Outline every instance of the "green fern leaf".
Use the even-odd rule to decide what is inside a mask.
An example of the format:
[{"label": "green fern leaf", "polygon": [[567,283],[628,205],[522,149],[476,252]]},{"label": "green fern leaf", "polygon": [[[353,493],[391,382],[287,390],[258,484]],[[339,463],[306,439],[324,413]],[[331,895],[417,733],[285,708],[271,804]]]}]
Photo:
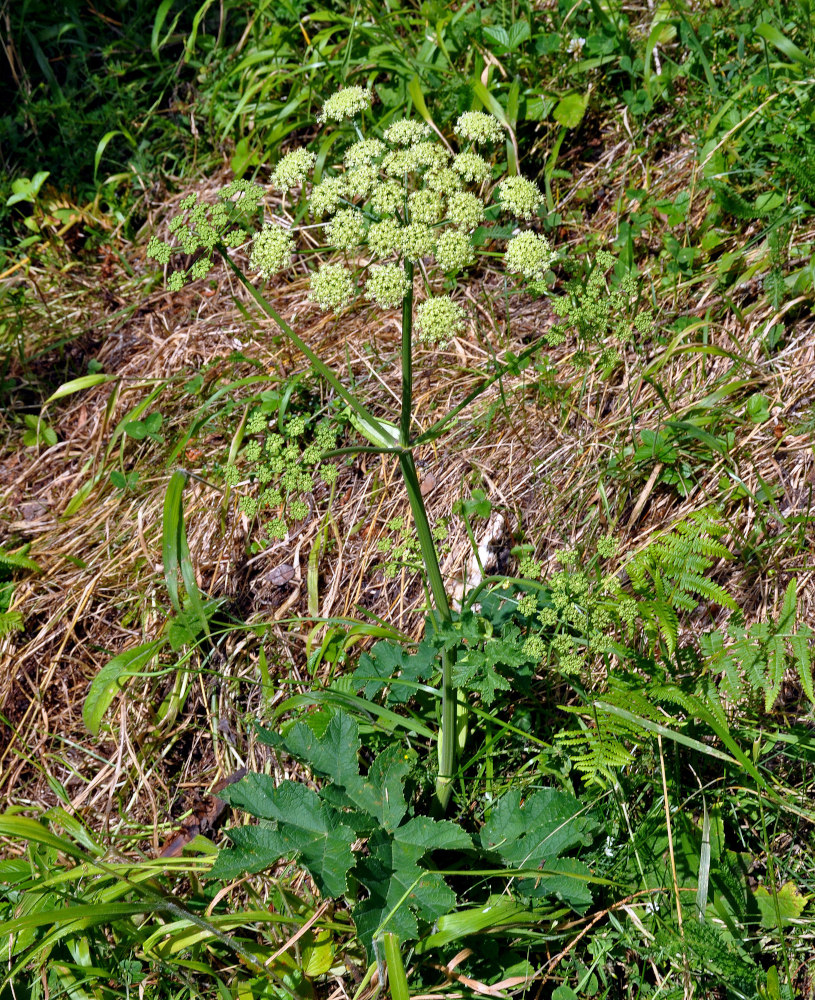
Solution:
[{"label": "green fern leaf", "polygon": [[4,637],[14,631],[21,631],[24,627],[22,613],[15,611],[7,611],[0,614],[0,638]]},{"label": "green fern leaf", "polygon": [[41,567],[33,560],[27,558],[26,553],[31,546],[26,544],[21,551],[11,552],[0,546],[0,566],[4,566],[10,569],[27,569],[36,572],[41,572]]}]

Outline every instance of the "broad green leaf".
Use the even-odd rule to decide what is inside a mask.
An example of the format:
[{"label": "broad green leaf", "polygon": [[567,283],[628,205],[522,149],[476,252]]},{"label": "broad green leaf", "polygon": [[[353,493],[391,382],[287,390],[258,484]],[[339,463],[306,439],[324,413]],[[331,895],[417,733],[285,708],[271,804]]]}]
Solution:
[{"label": "broad green leaf", "polygon": [[83,707],[83,721],[90,732],[94,735],[98,734],[103,716],[115,697],[122,689],[127,679],[134,675],[142,672],[153,659],[165,643],[165,639],[160,639],[128,650],[113,658],[101,669],[92,682]]},{"label": "broad green leaf", "polygon": [[514,51],[525,41],[530,37],[530,27],[527,20],[523,19],[512,24],[508,32],[508,39],[510,51]]},{"label": "broad green leaf", "polygon": [[386,930],[397,934],[402,941],[418,937],[418,924],[413,910],[430,923],[455,908],[456,896],[438,872],[431,872],[419,866],[418,862],[432,848],[465,848],[471,846],[470,838],[453,823],[446,821],[436,822],[426,817],[417,817],[398,829],[391,838],[382,831],[375,834],[369,839],[369,853],[357,864],[356,875],[368,891],[369,897],[354,907],[353,916],[357,930],[369,956],[373,957],[373,939]]},{"label": "broad green leaf", "polygon": [[562,98],[553,111],[553,118],[560,124],[568,129],[576,128],[581,122],[585,114],[589,96],[573,93]]},{"label": "broad green leaf", "polygon": [[[409,760],[399,744],[395,744],[377,757],[364,780],[360,775],[358,757],[360,746],[358,725],[353,718],[340,711],[332,717],[323,735],[318,737],[308,725],[299,722],[283,738],[285,749],[299,760],[307,764],[319,775],[330,779],[331,783],[323,792],[335,805],[352,805],[386,829],[393,830],[402,819],[407,809],[402,786],[410,767]],[[338,799],[337,792],[344,793]]]},{"label": "broad green leaf", "polygon": [[506,29],[498,25],[494,25],[483,28],[483,33],[488,42],[505,50],[509,50],[510,46],[510,36]]},{"label": "broad green leaf", "polygon": [[597,822],[585,815],[585,809],[578,800],[569,794],[549,788],[534,793],[522,803],[520,790],[510,791],[500,799],[481,831],[481,842],[484,849],[498,854],[508,867],[527,869],[538,868],[543,871],[540,879],[523,879],[519,890],[531,897],[538,897],[547,893],[556,893],[571,905],[580,908],[591,902],[587,881],[590,876],[588,869],[575,859],[561,859],[559,855],[579,845],[589,846]]},{"label": "broad green leaf", "polygon": [[301,942],[301,951],[303,971],[307,977],[312,978],[326,974],[333,964],[335,952],[332,933],[328,930],[309,931]]},{"label": "broad green leaf", "polygon": [[406,703],[414,693],[416,684],[431,677],[436,668],[437,650],[430,642],[422,641],[412,654],[400,644],[392,641],[381,641],[374,644],[369,653],[361,653],[357,668],[351,678],[357,687],[363,687],[365,697],[370,700],[383,688],[389,686],[387,704]]},{"label": "broad green leaf", "polygon": [[799,918],[810,899],[812,895],[804,895],[794,883],[790,881],[780,888],[774,897],[765,886],[759,886],[752,892],[761,914],[761,926],[766,929],[774,930],[788,926],[791,922]]},{"label": "broad green leaf", "polygon": [[277,788],[269,775],[251,774],[219,793],[227,802],[256,816],[273,822],[275,826],[249,826],[234,828],[227,833],[234,847],[220,851],[210,873],[211,877],[226,880],[263,870],[284,857],[296,857],[309,872],[322,893],[333,898],[343,895],[346,890],[346,877],[355,860],[350,846],[356,838],[355,831],[342,823],[342,817],[336,810],[322,802],[315,792],[303,785],[284,780]]}]

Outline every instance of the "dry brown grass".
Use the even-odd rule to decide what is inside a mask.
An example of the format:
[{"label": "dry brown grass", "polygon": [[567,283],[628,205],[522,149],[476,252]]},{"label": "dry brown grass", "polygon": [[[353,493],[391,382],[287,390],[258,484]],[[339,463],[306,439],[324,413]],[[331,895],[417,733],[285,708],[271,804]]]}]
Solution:
[{"label": "dry brown grass", "polygon": [[[200,283],[173,297],[146,284],[143,245],[119,245],[136,273],[129,278],[113,258],[82,264],[67,278],[29,271],[41,295],[40,332],[52,343],[57,330],[74,333],[94,319],[93,337],[74,340],[68,354],[45,353],[35,362],[53,385],[83,372],[88,353],[122,380],[62,400],[49,409],[60,443],[37,454],[20,448],[13,434],[0,463],[5,541],[27,541],[43,572],[20,580],[14,602],[26,618],[25,632],[8,636],[0,647],[0,709],[5,717],[0,755],[0,798],[37,809],[61,799],[93,829],[127,834],[154,850],[192,794],[242,766],[263,763],[245,720],[264,714],[291,692],[309,689],[305,651],[313,627],[307,616],[306,564],[323,521],[314,515],[291,539],[248,557],[249,521],[231,505],[220,520],[221,493],[194,479],[184,494],[186,525],[199,585],[247,623],[268,623],[265,643],[276,691],[271,703],[262,701],[257,664],[259,638],[240,630],[226,638],[202,669],[134,680],[108,714],[101,738],[90,738],[80,716],[88,684],[111,656],[159,634],[169,610],[161,563],[161,511],[169,474],[166,445],[126,442],[126,466],[143,471],[137,491],[121,494],[108,482],[119,444],[105,462],[112,428],[161,382],[165,386],[155,405],[165,415],[164,434],[171,444],[189,427],[196,402],[182,388],[195,371],[237,379],[258,369],[230,355],[237,350],[263,364],[271,384],[305,368],[265,319],[248,324],[237,304],[255,315],[243,291],[223,272],[214,293]],[[810,420],[815,393],[815,341],[809,303],[796,299],[782,308],[789,330],[785,349],[766,357],[758,333],[775,319],[753,279],[721,296],[712,264],[704,281],[661,294],[661,326],[678,315],[708,318],[708,344],[730,354],[704,355],[656,342],[607,380],[569,365],[572,344],[551,352],[567,391],[557,406],[540,397],[533,369],[494,385],[438,444],[419,453],[431,519],[450,516],[453,503],[475,485],[483,486],[508,523],[497,557],[510,568],[509,547],[524,534],[549,566],[557,549],[590,539],[606,529],[598,488],[603,480],[623,558],[688,513],[715,501],[725,505],[735,546],[761,523],[764,564],[723,563],[715,573],[753,617],[775,608],[791,574],[797,574],[804,613],[815,614],[811,534],[796,553],[782,541],[785,518],[811,513],[815,484]],[[320,561],[319,616],[359,617],[358,605],[415,635],[421,627],[422,590],[415,576],[385,581],[377,546],[391,517],[406,512],[406,500],[393,465],[368,456],[342,472],[331,514],[330,547]],[[746,381],[731,403],[732,470],[755,493],[762,481],[781,485],[776,510],[721,494],[722,460],[699,471],[697,485],[685,500],[653,478],[608,477],[608,458],[630,440],[632,408],[640,430],[664,422],[664,407],[644,368],[665,388],[677,419],[722,381]],[[493,352],[519,350],[551,322],[545,301],[513,299],[507,328],[501,277],[485,271],[472,302],[470,331],[444,351],[419,357],[414,388],[418,423],[425,427],[491,371]],[[681,136],[665,156],[634,155],[624,125],[595,149],[572,152],[575,183],[562,193],[563,212],[582,199],[587,209],[558,233],[558,245],[580,246],[590,234],[608,239],[616,227],[615,202],[631,187],[647,187],[665,197],[690,188],[697,223],[705,211],[688,146]],[[351,311],[334,320],[308,304],[303,272],[270,290],[275,306],[326,361],[350,378],[371,409],[392,417],[398,376],[398,318]],[[231,431],[226,421],[194,440],[175,464],[206,479],[211,460],[225,457]],[[772,423],[752,425],[744,415],[744,398],[761,389],[776,405]],[[470,553],[464,532],[456,528],[445,570],[453,587]],[[155,710],[175,686],[180,709],[162,721]],[[73,513],[65,517],[67,505],[97,473],[100,479]],[[274,570],[285,563],[294,569],[291,580],[278,586]],[[165,215],[169,202],[154,206],[149,227]],[[136,298],[139,305],[129,316],[116,312]],[[650,270],[658,274],[655,243]]]}]

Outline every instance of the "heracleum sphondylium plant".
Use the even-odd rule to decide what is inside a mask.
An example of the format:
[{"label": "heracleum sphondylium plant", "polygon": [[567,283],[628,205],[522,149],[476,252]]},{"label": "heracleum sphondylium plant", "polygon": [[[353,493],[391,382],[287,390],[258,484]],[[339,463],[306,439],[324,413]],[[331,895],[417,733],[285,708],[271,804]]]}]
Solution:
[{"label": "heracleum sphondylium plant", "polygon": [[[414,437],[412,393],[413,357],[416,344],[438,351],[466,330],[466,310],[457,294],[440,294],[441,286],[457,287],[476,259],[473,231],[498,216],[530,223],[543,200],[536,183],[518,175],[495,179],[490,153],[506,136],[498,119],[476,110],[461,115],[454,128],[457,153],[424,122],[408,119],[394,122],[379,135],[365,135],[364,124],[372,93],[360,87],[348,87],[329,97],[317,119],[323,126],[344,128],[347,139],[340,163],[314,183],[315,154],[301,147],[286,154],[272,171],[272,184],[288,201],[306,197],[313,225],[322,225],[327,245],[345,253],[345,260],[327,259],[311,272],[309,298],[323,309],[337,311],[358,303],[386,309],[402,307],[401,404],[398,426],[375,417],[300,338],[229,255],[228,250],[244,243],[264,192],[257,184],[236,179],[221,192],[221,204],[200,206],[193,196],[181,203],[182,213],[169,224],[182,252],[199,255],[189,269],[172,271],[167,284],[177,290],[189,279],[205,277],[218,251],[268,316],[272,317],[350,408],[351,421],[369,444],[339,451],[368,451],[396,455],[404,478],[426,574],[437,614],[448,623],[452,618],[434,540],[419,487],[412,449],[437,437],[460,407]],[[272,217],[253,236],[249,271],[262,280],[289,268],[297,253],[296,230]],[[452,680],[452,655],[444,654],[442,666],[442,699],[437,796],[443,809],[449,800],[456,760],[456,693]],[[541,281],[555,256],[547,238],[527,228],[517,230],[506,246],[504,261],[507,272],[526,281]],[[285,491],[266,488],[266,499],[285,507],[289,494],[308,487],[310,476],[291,473]],[[147,253],[166,266],[175,248],[153,237]],[[305,515],[304,504],[288,503],[289,517]],[[285,520],[285,509],[277,521],[277,534]],[[265,446],[253,441],[252,453]],[[286,463],[276,458],[281,474]]]}]

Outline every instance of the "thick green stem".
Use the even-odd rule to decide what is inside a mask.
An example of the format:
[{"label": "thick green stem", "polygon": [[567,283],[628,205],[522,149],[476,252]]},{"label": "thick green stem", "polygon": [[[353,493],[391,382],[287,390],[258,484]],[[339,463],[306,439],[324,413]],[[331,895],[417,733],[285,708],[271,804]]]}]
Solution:
[{"label": "thick green stem", "polygon": [[[400,468],[405,482],[427,577],[434,603],[442,620],[449,623],[452,619],[450,607],[440,568],[435,544],[430,527],[411,449],[410,433],[412,413],[412,351],[413,283],[414,267],[412,262],[406,261],[404,266],[409,288],[403,300],[401,355],[402,371],[402,384],[400,426],[400,444],[404,450],[399,455]],[[436,784],[436,797],[441,811],[446,810],[452,790],[452,783],[456,760],[456,707],[457,695],[452,679],[453,657],[449,650],[442,653],[442,704],[439,740],[439,766]]]},{"label": "thick green stem", "polygon": [[[397,454],[405,483],[433,601],[442,620],[448,623],[453,619],[442,577],[436,549],[423,500],[411,448],[410,433],[412,410],[412,363],[413,263],[405,262],[405,269],[410,288],[403,301],[402,355],[402,402],[399,431],[399,443],[402,450],[364,447],[352,450]],[[442,705],[439,741],[439,767],[436,785],[436,798],[441,811],[445,811],[450,798],[456,761],[457,725],[457,693],[452,680],[453,654],[445,651],[442,655]],[[282,331],[353,410],[384,439],[387,435],[381,424],[359,400],[343,386],[336,375],[292,329],[231,259],[225,248],[221,248],[225,261],[265,314],[275,321]]]},{"label": "thick green stem", "polygon": [[414,266],[412,262],[405,261],[405,273],[408,285],[408,290],[403,299],[402,322],[401,357],[402,375],[402,393],[400,423],[400,443],[404,449],[410,446],[410,430],[412,411],[412,328],[413,306],[413,288]]},{"label": "thick green stem", "polygon": [[[399,456],[400,466],[405,483],[431,593],[438,612],[443,621],[451,622],[452,615],[438,560],[436,549],[424,504],[412,452],[404,450]],[[453,655],[449,650],[442,653],[442,680],[441,689],[442,699],[441,724],[439,738],[439,766],[436,784],[436,795],[441,811],[445,810],[450,798],[456,761],[457,719],[457,693],[452,679]]]}]

